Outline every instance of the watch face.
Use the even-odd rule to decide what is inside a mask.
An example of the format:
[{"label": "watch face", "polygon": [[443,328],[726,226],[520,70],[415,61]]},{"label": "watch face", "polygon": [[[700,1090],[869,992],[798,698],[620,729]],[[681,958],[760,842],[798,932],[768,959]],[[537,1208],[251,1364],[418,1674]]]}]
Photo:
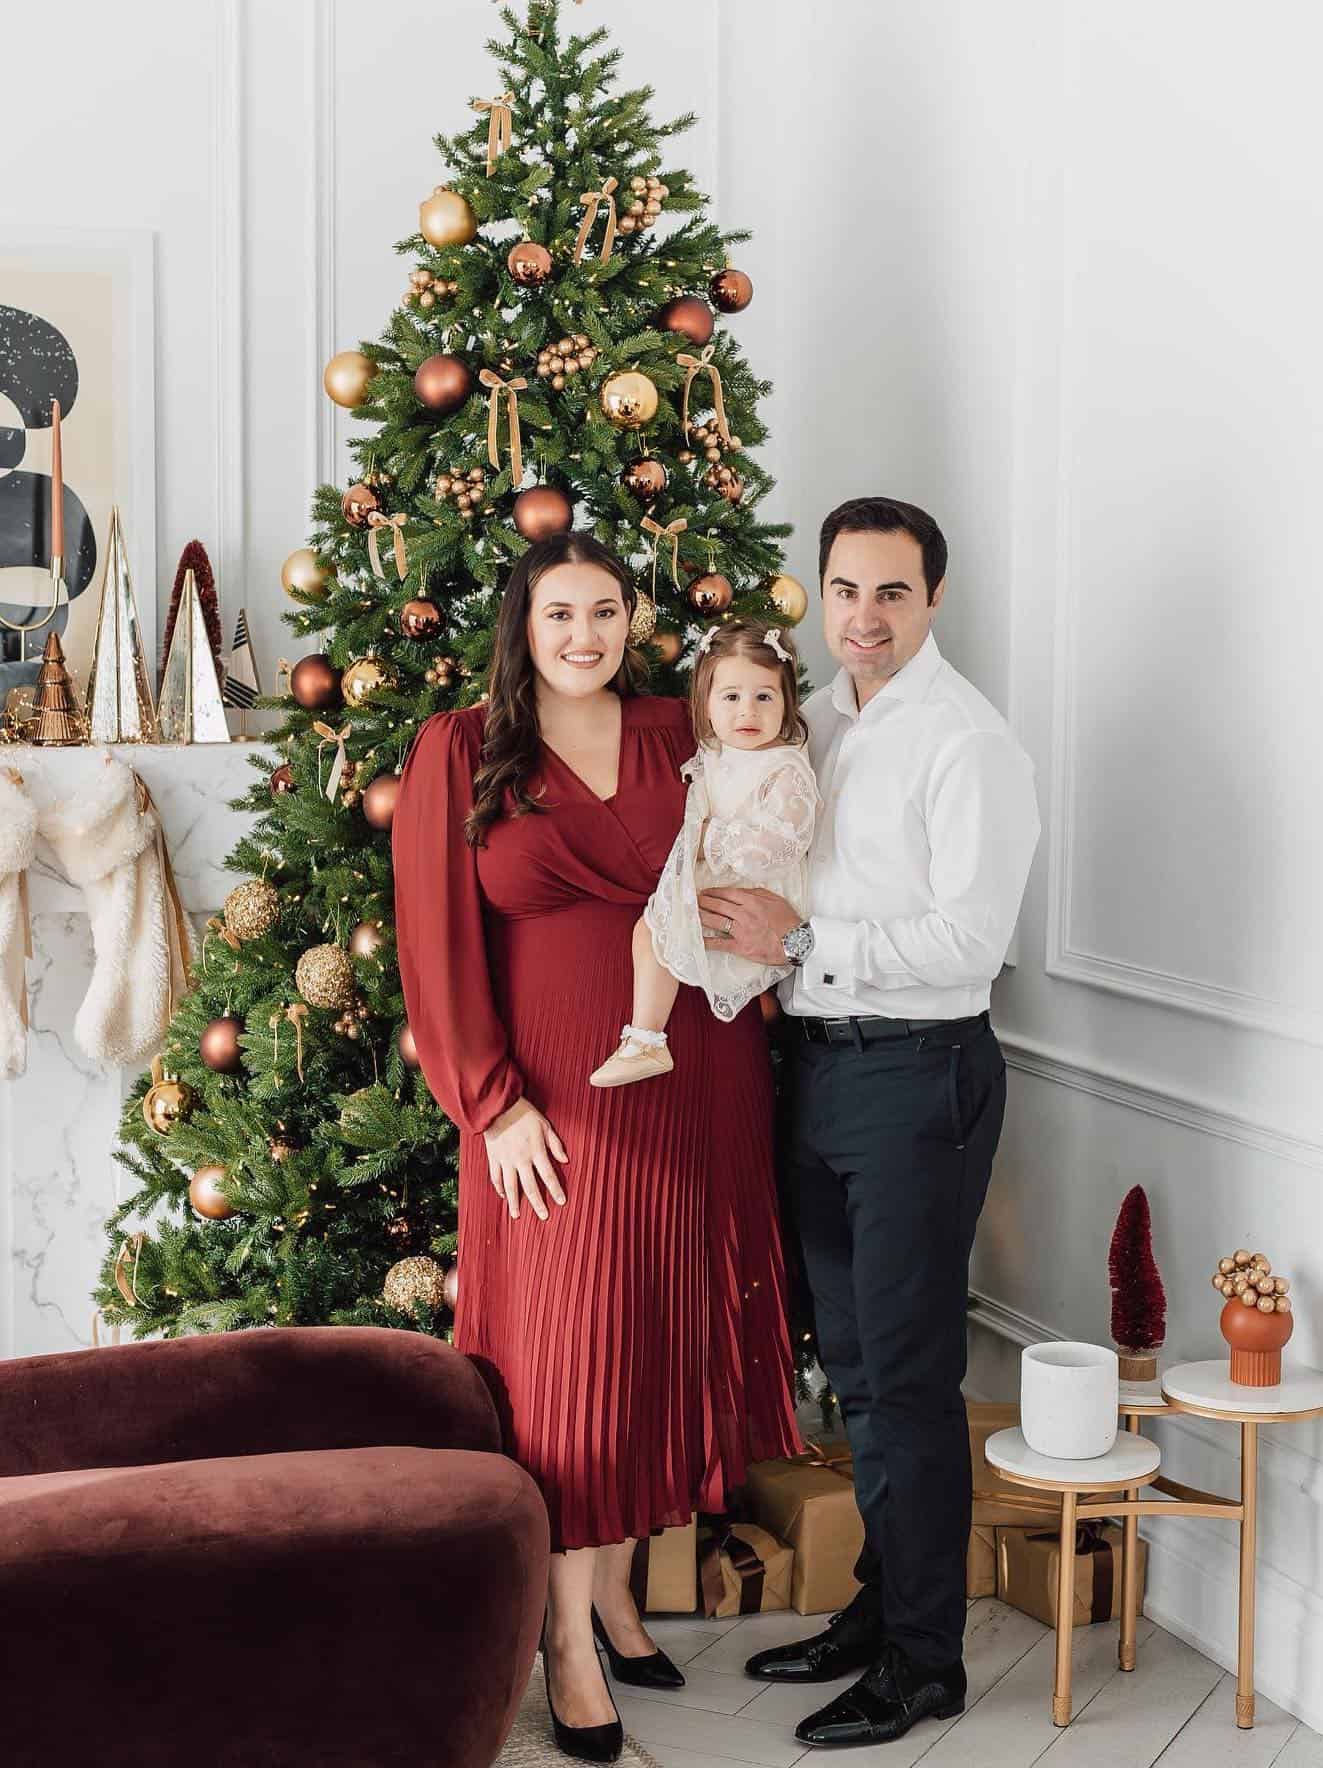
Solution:
[{"label": "watch face", "polygon": [[805,923],[797,926],[788,931],[782,941],[786,955],[792,963],[801,964],[813,949],[814,939],[811,927]]}]

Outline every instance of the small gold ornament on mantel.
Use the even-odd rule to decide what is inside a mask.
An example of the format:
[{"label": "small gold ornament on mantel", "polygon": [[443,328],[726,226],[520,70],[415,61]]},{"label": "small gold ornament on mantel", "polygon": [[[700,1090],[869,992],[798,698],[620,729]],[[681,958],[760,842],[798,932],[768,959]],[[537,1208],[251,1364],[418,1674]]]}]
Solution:
[{"label": "small gold ornament on mantel", "polygon": [[249,941],[264,936],[277,924],[280,910],[280,896],[275,886],[256,878],[239,885],[227,896],[223,909],[224,923],[229,932],[242,941]]},{"label": "small gold ornament on mantel", "polygon": [[85,739],[85,721],[65,662],[63,650],[58,634],[52,631],[45,641],[42,664],[38,673],[34,704],[35,721],[31,727],[31,741],[46,746],[69,746],[83,743]]},{"label": "small gold ornament on mantel", "polygon": [[390,1268],[383,1283],[383,1299],[388,1306],[402,1313],[411,1314],[419,1303],[433,1313],[445,1303],[445,1275],[440,1265],[432,1258],[418,1254],[400,1261]]}]

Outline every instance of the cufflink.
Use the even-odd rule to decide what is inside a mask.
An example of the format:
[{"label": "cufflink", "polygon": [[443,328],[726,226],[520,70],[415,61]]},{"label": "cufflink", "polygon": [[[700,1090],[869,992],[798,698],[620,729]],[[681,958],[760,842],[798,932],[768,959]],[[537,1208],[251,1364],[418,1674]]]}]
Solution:
[{"label": "cufflink", "polygon": [[835,981],[834,973],[824,973],[823,981],[825,985],[830,986],[834,985]]}]

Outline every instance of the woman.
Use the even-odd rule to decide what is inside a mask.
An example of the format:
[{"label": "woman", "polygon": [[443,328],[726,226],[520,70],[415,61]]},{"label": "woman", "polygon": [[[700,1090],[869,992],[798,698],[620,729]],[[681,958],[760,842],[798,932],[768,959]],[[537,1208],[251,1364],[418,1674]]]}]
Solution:
[{"label": "woman", "polygon": [[626,646],[636,589],[621,562],[590,536],[564,533],[530,548],[511,573],[498,621],[488,704],[427,720],[408,758],[393,826],[398,951],[408,1017],[429,1088],[460,1129],[457,1347],[482,1361],[502,1410],[508,1448],[541,1485],[550,1515],[553,1554],[543,1655],[558,1744],[570,1755],[611,1761],[621,1748],[620,1725],[593,1646],[596,1626],[619,1678],[675,1687],[684,1680],[645,1633],[627,1587],[634,1539],[722,1506],[749,1461],[798,1450],[772,1174],[770,1069],[758,1005],[723,1025],[697,990],[683,989],[674,1012],[676,1067],[664,1085],[595,1090],[586,1077],[630,1013],[632,930],[682,822],[685,791],[678,769],[695,749],[683,703],[639,695],[643,664]]}]

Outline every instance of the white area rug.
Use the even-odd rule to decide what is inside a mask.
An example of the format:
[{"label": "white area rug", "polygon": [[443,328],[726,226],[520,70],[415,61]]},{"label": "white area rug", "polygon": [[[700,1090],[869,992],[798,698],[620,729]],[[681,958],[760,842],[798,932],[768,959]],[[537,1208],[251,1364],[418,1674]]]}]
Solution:
[{"label": "white area rug", "polygon": [[[547,1705],[540,1652],[535,1658],[532,1673],[513,1728],[497,1761],[496,1768],[549,1768],[552,1764],[562,1768],[571,1760],[558,1750],[553,1739],[551,1721]],[[622,1755],[617,1759],[623,1768],[659,1768],[656,1759],[626,1733]]]}]

